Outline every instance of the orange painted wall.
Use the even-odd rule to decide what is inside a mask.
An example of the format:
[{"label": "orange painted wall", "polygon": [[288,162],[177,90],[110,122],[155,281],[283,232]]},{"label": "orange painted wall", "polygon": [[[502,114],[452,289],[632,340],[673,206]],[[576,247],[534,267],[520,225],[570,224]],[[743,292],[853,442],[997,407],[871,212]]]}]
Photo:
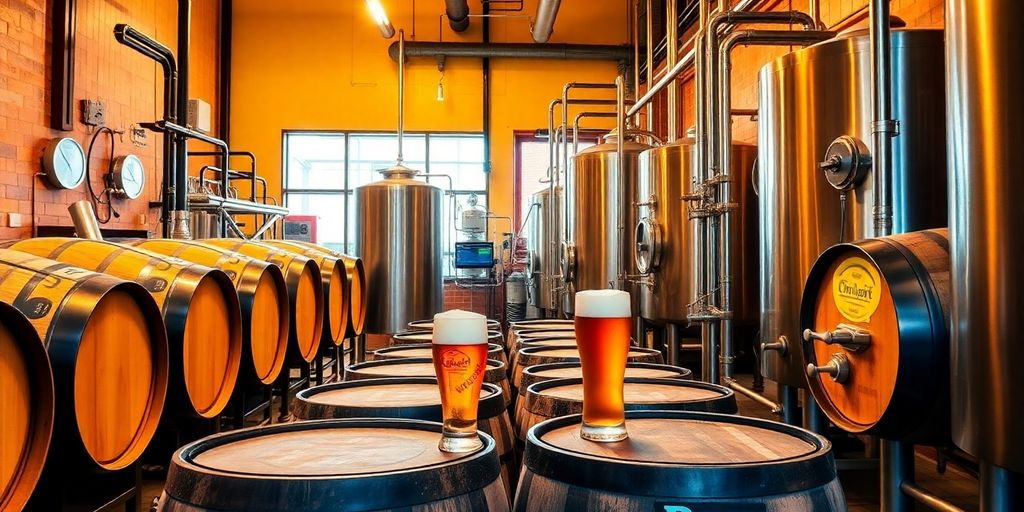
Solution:
[{"label": "orange painted wall", "polygon": [[[34,175],[40,171],[40,157],[48,138],[71,135],[87,148],[90,136],[83,124],[76,122],[73,132],[59,132],[49,128],[50,91],[50,3],[42,0],[7,0],[0,3],[0,239],[20,238],[32,235],[33,218],[42,225],[70,225],[66,205],[87,197],[84,184],[74,191],[52,190]],[[128,23],[172,48],[176,48],[176,0],[78,0],[75,82],[76,120],[80,119],[78,101],[87,98],[104,100],[107,106],[107,125],[116,129],[127,129],[131,124],[155,120],[162,110],[162,74],[156,63],[117,43],[112,35],[115,23]],[[216,37],[218,0],[193,0],[192,73],[190,77],[191,96],[202,98],[216,108]],[[155,229],[159,212],[148,207],[149,201],[158,199],[159,170],[161,165],[160,137],[151,133],[146,148],[132,146],[127,137],[118,145],[117,155],[131,151],[141,158],[147,169],[147,187],[142,197],[133,201],[114,200],[122,217],[110,221],[110,227]],[[105,140],[97,142],[91,167],[95,186],[100,189],[109,157]],[[25,227],[9,228],[9,213],[21,213]]]},{"label": "orange painted wall", "polygon": [[[385,53],[392,40],[383,40],[361,0],[334,2],[265,2],[261,0],[235,0],[231,119],[232,147],[255,152],[276,196],[280,193],[282,129],[345,130],[395,130],[397,125],[397,65]],[[612,82],[617,72],[615,63],[492,59],[491,209],[503,216],[512,213],[513,131],[546,128],[548,101],[561,95],[562,86],[570,80]],[[440,75],[433,59],[413,59],[406,66],[406,129],[414,131],[480,131],[482,127],[481,59],[448,59],[444,81],[446,101],[436,102],[436,89]],[[627,42],[625,0],[563,1],[552,42],[623,44]],[[396,28],[404,28],[408,38],[420,41],[480,41],[482,31],[479,18],[473,18],[471,28],[463,34],[452,33],[445,20],[439,25],[443,1],[417,2],[414,17],[410,0],[386,0],[382,1]],[[531,39],[526,18],[495,18],[492,22],[492,42],[527,42]],[[534,15],[536,0],[526,0],[524,14]],[[481,13],[479,0],[469,2],[472,13]]]}]

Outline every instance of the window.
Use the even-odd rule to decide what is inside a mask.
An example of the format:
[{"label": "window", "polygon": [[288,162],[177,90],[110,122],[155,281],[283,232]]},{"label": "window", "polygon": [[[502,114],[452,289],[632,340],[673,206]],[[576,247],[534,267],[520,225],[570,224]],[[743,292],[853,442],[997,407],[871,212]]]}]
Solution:
[{"label": "window", "polygon": [[[314,215],[318,217],[317,241],[322,244],[345,253],[354,253],[355,217],[354,189],[380,179],[378,171],[394,165],[397,152],[397,141],[395,133],[315,132],[292,131],[284,133],[284,202],[293,215]],[[455,199],[454,212],[451,197],[445,196],[443,218],[444,267],[446,275],[453,275],[453,235],[456,231],[454,218],[471,194],[477,194],[481,206],[487,207],[488,180],[484,167],[484,143],[482,134],[437,133],[405,133],[403,143],[404,165],[428,174],[441,174],[450,176]],[[449,179],[442,177],[423,178],[448,192]]]},{"label": "window", "polygon": [[[531,196],[535,193],[550,186],[547,180],[549,161],[549,147],[547,139],[535,137],[534,132],[516,132],[515,137],[516,166],[515,171],[515,206],[514,218],[517,226],[521,226],[530,210]],[[577,149],[581,151],[597,143],[600,132],[587,131],[580,133]],[[570,141],[570,154],[572,146]],[[529,215],[537,214],[535,211]]]}]

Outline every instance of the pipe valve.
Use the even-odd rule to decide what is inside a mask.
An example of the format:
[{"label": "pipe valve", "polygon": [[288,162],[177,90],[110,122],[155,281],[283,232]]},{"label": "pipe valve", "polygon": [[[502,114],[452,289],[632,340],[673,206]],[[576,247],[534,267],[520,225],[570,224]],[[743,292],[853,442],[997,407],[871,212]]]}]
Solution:
[{"label": "pipe valve", "polygon": [[823,374],[831,376],[833,381],[840,384],[844,383],[849,379],[850,373],[850,365],[848,357],[844,354],[838,353],[833,355],[825,365],[821,366],[817,366],[813,364],[808,364],[806,371],[808,377],[813,378]]},{"label": "pipe valve", "polygon": [[860,328],[846,324],[839,324],[834,330],[823,332],[816,332],[806,328],[803,333],[803,339],[809,342],[813,340],[818,340],[830,345],[838,344],[848,351],[855,352],[859,352],[865,350],[870,344],[871,337],[869,332]]},{"label": "pipe valve", "polygon": [[787,336],[781,335],[776,341],[772,342],[762,343],[761,348],[762,352],[771,351],[777,351],[781,357],[787,355],[789,342]]}]

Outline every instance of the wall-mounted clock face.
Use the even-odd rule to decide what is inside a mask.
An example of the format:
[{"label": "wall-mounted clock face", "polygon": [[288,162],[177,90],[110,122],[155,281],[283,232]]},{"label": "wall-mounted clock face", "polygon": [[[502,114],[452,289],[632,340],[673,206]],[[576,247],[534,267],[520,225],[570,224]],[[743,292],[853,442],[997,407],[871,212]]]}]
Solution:
[{"label": "wall-mounted clock face", "polygon": [[85,177],[86,161],[84,151],[80,144],[72,138],[58,138],[50,141],[45,147],[42,162],[43,170],[47,180],[54,187],[66,189],[74,189],[81,185]]},{"label": "wall-mounted clock face", "polygon": [[141,194],[145,184],[145,170],[142,161],[134,155],[129,154],[115,158],[112,171],[113,185],[117,189],[119,194],[129,199],[137,199]]}]

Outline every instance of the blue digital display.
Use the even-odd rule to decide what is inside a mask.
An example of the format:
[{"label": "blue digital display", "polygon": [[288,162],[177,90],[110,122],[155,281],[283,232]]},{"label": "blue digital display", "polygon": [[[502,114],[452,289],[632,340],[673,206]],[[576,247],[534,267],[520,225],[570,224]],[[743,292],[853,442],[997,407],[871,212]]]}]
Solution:
[{"label": "blue digital display", "polygon": [[490,268],[494,266],[494,246],[492,242],[456,242],[455,263],[456,268],[464,269],[475,268]]}]

